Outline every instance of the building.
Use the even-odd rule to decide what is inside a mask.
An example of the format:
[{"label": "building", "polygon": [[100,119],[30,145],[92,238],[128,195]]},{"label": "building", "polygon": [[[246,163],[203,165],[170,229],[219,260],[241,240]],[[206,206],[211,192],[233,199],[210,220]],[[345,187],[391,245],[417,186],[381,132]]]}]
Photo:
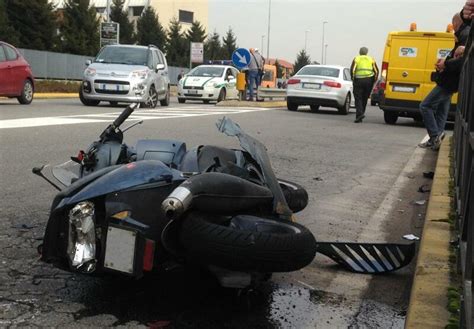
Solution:
[{"label": "building", "polygon": [[[190,26],[192,22],[196,20],[200,22],[205,29],[208,30],[208,0],[124,0],[124,10],[128,12],[129,20],[135,22],[147,6],[152,6],[158,14],[160,23],[166,28],[168,27],[170,21],[175,17],[179,20],[185,30]],[[90,0],[91,6],[95,7],[98,14],[105,20],[107,19],[107,3],[112,4],[112,0]],[[65,0],[49,0],[59,9],[63,9]]]}]

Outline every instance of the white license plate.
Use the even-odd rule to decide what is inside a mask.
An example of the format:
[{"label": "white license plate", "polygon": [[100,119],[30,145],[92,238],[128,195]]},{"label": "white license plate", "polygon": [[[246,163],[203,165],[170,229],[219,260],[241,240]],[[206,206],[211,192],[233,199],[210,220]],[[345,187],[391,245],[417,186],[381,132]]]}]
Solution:
[{"label": "white license plate", "polygon": [[190,94],[194,94],[194,95],[198,94],[198,91],[196,90],[189,90],[188,93]]},{"label": "white license plate", "polygon": [[392,89],[393,92],[413,93],[417,92],[416,91],[416,87],[406,86],[393,86]]},{"label": "white license plate", "polygon": [[303,88],[312,89],[321,89],[321,84],[313,83],[303,83]]},{"label": "white license plate", "polygon": [[106,246],[104,263],[104,267],[129,274],[133,274],[134,266],[135,250],[137,235],[135,231],[121,229],[110,226],[108,228]]},{"label": "white license plate", "polygon": [[103,90],[116,91],[121,91],[123,89],[122,86],[123,85],[107,84],[102,84],[102,88]]}]

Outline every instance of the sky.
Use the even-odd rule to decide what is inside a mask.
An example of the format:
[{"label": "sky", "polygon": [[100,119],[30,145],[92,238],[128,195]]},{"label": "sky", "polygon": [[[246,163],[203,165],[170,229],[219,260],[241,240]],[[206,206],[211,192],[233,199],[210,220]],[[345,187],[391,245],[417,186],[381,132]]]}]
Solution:
[{"label": "sky", "polygon": [[269,7],[271,9],[269,54],[271,58],[281,58],[294,63],[298,52],[305,48],[306,38],[306,49],[312,61],[321,61],[322,50],[323,21],[327,22],[324,26],[324,37],[327,48],[326,64],[330,64],[350,66],[352,60],[362,46],[369,47],[369,55],[373,55],[380,67],[387,35],[391,31],[407,31],[411,23],[416,22],[419,31],[445,31],[453,15],[462,9],[466,0],[209,0],[209,14],[208,29],[210,33],[217,31],[222,37],[230,26],[236,35],[238,47],[247,48],[262,48],[262,37],[263,35],[263,56],[267,56],[268,26]]}]

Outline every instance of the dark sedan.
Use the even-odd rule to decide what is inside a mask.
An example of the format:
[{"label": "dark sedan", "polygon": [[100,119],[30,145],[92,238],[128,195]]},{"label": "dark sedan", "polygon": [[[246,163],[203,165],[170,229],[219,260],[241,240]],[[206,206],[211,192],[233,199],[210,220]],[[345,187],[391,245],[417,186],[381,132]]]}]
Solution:
[{"label": "dark sedan", "polygon": [[370,100],[370,104],[373,106],[375,106],[379,104],[380,102],[380,100],[384,92],[384,90],[380,85],[382,81],[380,80],[378,80],[375,84],[375,85],[371,93]]}]

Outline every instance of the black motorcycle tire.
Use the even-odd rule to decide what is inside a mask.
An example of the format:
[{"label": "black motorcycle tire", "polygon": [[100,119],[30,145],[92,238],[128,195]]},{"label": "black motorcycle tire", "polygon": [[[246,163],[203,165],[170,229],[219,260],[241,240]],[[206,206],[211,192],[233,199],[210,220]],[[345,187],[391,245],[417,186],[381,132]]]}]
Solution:
[{"label": "black motorcycle tire", "polygon": [[[273,220],[276,232],[258,232],[221,225],[211,221],[205,213],[189,213],[183,220],[179,235],[179,239],[185,251],[186,258],[192,262],[207,265],[213,265],[236,271],[277,272],[288,272],[300,269],[311,263],[316,253],[316,242],[312,233],[302,225],[292,222],[284,222],[283,226],[280,221]],[[293,229],[283,229],[284,224]]]}]

